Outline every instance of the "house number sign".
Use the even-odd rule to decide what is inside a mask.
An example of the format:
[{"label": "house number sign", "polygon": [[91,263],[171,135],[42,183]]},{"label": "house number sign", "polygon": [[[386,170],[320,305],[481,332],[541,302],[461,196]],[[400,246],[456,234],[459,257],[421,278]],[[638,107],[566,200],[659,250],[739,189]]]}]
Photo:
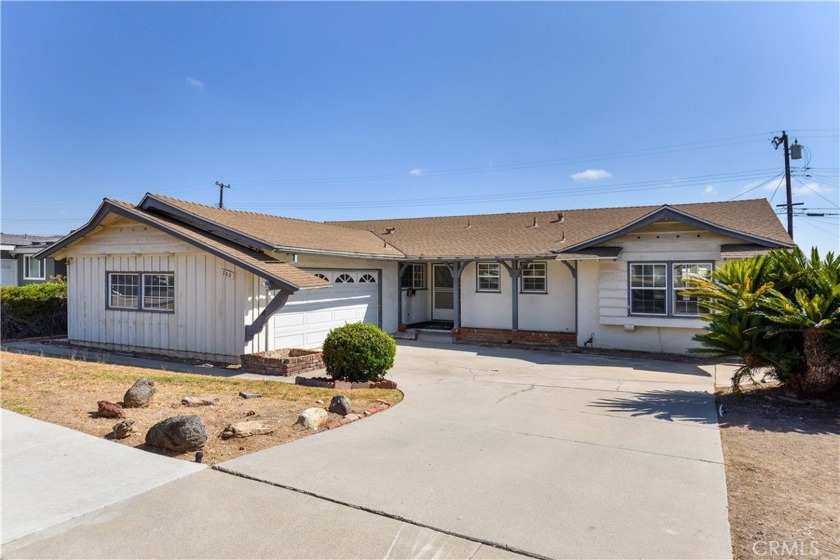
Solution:
[{"label": "house number sign", "polygon": [[223,269],[222,272],[223,277],[228,278],[234,278],[234,271],[226,269]]}]

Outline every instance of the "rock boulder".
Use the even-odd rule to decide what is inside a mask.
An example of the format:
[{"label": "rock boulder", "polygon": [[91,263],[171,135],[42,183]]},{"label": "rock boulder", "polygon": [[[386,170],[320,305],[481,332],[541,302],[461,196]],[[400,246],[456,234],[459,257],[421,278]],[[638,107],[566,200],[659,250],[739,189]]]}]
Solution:
[{"label": "rock boulder", "polygon": [[308,408],[301,413],[296,423],[301,425],[306,428],[316,430],[324,423],[328,416],[328,414],[326,410],[322,408]]},{"label": "rock boulder", "polygon": [[156,387],[153,380],[144,378],[137,381],[132,386],[125,394],[123,401],[123,405],[127,408],[137,408],[144,407],[149,405],[156,391]]},{"label": "rock boulder", "polygon": [[117,403],[102,400],[97,402],[98,410],[97,412],[99,417],[110,418],[124,418],[125,416],[122,406]]},{"label": "rock boulder", "polygon": [[135,432],[134,423],[136,421],[129,419],[119,422],[113,426],[113,434],[115,439],[123,439],[128,437]]},{"label": "rock boulder", "polygon": [[189,416],[178,416],[169,418],[155,424],[146,434],[145,441],[150,446],[162,448],[177,452],[194,451],[201,448],[207,440],[207,433],[198,415]]},{"label": "rock boulder", "polygon": [[260,421],[244,421],[228,425],[221,434],[222,439],[251,437],[250,436],[267,434],[273,432],[275,428],[267,427]]},{"label": "rock boulder", "polygon": [[335,395],[331,401],[328,410],[333,413],[339,414],[345,416],[352,411],[352,404],[350,399],[343,395]]},{"label": "rock boulder", "polygon": [[181,404],[188,407],[211,406],[217,404],[219,400],[218,397],[212,396],[188,396],[181,399]]}]

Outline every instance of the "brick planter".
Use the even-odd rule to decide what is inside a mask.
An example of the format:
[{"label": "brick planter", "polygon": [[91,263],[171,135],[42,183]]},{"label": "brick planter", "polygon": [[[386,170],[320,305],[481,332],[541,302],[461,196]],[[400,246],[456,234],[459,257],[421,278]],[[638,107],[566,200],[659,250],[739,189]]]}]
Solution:
[{"label": "brick planter", "polygon": [[454,342],[466,344],[492,344],[496,345],[513,344],[524,344],[537,346],[570,347],[576,346],[576,333],[532,331],[514,331],[507,329],[488,329],[463,327],[452,331]]},{"label": "brick planter", "polygon": [[272,375],[289,376],[325,368],[321,351],[317,350],[289,349],[282,349],[273,351],[242,355],[241,360],[242,368],[251,372]]},{"label": "brick planter", "polygon": [[323,377],[313,378],[309,378],[299,376],[294,380],[297,385],[312,387],[347,390],[376,388],[387,389],[397,389],[396,382],[389,380],[384,380],[372,382],[352,382],[337,380]]}]

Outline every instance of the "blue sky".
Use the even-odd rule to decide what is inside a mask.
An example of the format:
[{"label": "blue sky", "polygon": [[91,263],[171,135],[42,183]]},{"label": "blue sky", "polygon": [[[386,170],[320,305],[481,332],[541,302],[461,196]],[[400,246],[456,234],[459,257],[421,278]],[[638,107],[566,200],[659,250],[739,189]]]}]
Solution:
[{"label": "blue sky", "polygon": [[[225,194],[227,206],[311,219],[351,219],[690,202],[774,196],[783,155],[769,144],[774,132],[786,128],[809,149],[811,178],[796,161],[795,200],[819,211],[838,213],[840,91],[840,8],[837,3],[517,3],[120,3],[2,3],[2,230],[11,232],[62,233],[85,223],[104,196],[137,202],[146,190],[208,203],[218,202],[217,179],[233,185]],[[797,242],[838,250],[838,216],[796,219]],[[784,201],[783,184],[772,203]]]}]

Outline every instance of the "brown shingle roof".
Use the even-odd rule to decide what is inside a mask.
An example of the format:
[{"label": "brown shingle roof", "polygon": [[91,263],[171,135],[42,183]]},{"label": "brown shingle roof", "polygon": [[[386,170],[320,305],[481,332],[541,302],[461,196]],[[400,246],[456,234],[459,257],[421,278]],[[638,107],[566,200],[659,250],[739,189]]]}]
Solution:
[{"label": "brown shingle roof", "polygon": [[167,232],[175,234],[188,242],[217,254],[222,258],[226,258],[265,279],[278,281],[293,288],[302,289],[322,287],[330,285],[327,281],[301,270],[290,264],[281,262],[262,253],[249,249],[165,217],[141,210],[129,203],[108,199],[104,202],[120,208],[124,216],[146,222]]},{"label": "brown shingle roof", "polygon": [[[506,256],[525,256],[548,255],[618,231],[664,206],[629,207],[437,217],[339,222],[330,222],[353,228],[372,231],[411,257]],[[791,241],[766,199],[752,200],[674,205],[668,207],[716,226],[782,245],[792,245]]]},{"label": "brown shingle roof", "polygon": [[144,200],[151,199],[203,219],[264,242],[269,246],[294,251],[295,249],[365,256],[392,257],[403,257],[402,253],[370,232],[338,225],[282,217],[258,213],[216,208],[210,206],[149,193]]}]

